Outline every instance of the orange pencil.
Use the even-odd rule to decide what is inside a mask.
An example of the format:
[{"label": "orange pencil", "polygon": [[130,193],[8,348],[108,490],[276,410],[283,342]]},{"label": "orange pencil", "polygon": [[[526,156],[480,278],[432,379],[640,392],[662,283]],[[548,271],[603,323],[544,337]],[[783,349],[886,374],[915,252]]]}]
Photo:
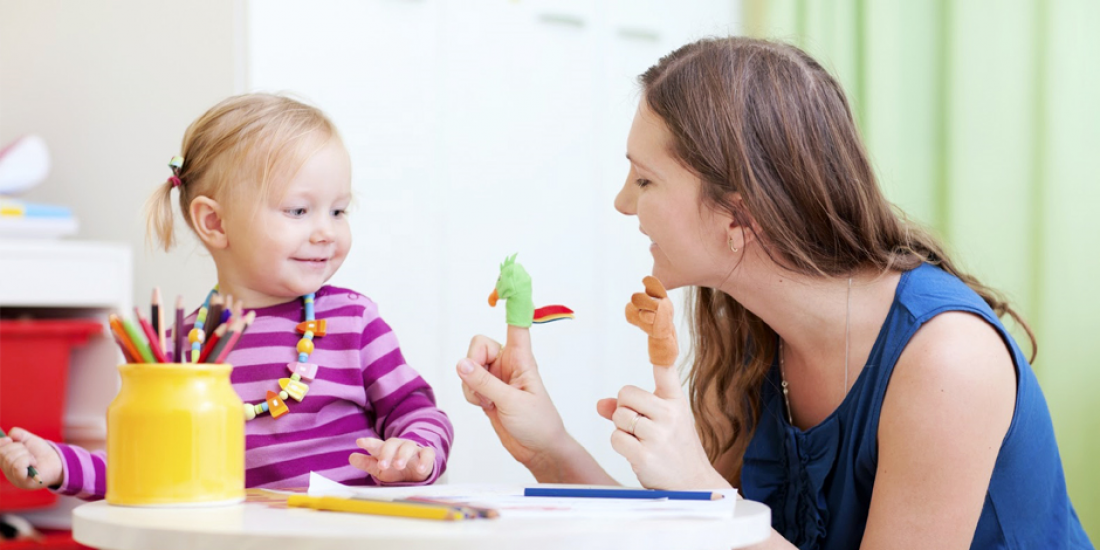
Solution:
[{"label": "orange pencil", "polygon": [[228,322],[218,327],[207,341],[204,346],[197,362],[204,364],[217,344],[227,331],[230,325]]},{"label": "orange pencil", "polygon": [[149,341],[149,347],[156,361],[163,363],[168,362],[163,350],[160,346],[158,339],[149,322],[141,313],[139,308],[135,305],[134,310],[140,327],[145,336]]},{"label": "orange pencil", "polygon": [[121,319],[116,314],[109,314],[109,321],[110,327],[121,347],[124,354],[131,363],[139,363],[143,362],[140,354],[130,339],[122,325]]}]

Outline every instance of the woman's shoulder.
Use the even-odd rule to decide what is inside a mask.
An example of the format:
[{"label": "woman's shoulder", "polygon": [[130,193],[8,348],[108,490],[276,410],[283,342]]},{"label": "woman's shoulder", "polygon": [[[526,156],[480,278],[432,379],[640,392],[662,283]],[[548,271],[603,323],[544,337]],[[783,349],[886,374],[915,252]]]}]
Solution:
[{"label": "woman's shoulder", "polygon": [[956,276],[937,266],[925,263],[910,271],[904,273],[898,287],[896,299],[916,318],[926,318],[947,310],[968,310],[988,317],[993,314],[983,299],[964,282]]}]

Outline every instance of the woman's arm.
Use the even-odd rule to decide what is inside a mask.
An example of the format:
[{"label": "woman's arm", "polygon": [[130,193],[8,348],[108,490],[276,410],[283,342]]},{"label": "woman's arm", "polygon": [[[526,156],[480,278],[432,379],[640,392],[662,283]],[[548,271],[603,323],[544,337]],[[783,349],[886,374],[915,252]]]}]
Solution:
[{"label": "woman's arm", "polygon": [[499,343],[484,336],[475,336],[471,342],[467,358],[459,361],[456,371],[462,380],[465,397],[470,403],[481,406],[502,443],[515,459],[529,469],[538,481],[552,483],[617,484],[567,431],[541,380],[531,348],[527,329],[509,326],[508,348],[505,352]]},{"label": "woman's arm", "polygon": [[916,333],[899,359],[884,398],[878,433],[878,465],[865,534],[862,541],[862,548],[905,548],[969,549],[983,507],[995,462],[1014,413],[1016,388],[1015,368],[1004,342],[994,328],[978,317],[958,311],[937,315]]}]

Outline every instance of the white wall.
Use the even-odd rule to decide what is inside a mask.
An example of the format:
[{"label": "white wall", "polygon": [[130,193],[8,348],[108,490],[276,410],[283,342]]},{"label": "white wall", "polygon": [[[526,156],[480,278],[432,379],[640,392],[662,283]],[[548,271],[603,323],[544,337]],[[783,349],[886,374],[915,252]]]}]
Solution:
[{"label": "white wall", "polygon": [[182,230],[183,244],[169,254],[146,248],[142,207],[149,194],[171,174],[166,162],[179,152],[185,127],[207,108],[237,90],[236,26],[235,3],[222,0],[190,0],[185,4],[136,0],[63,1],[59,0],[0,0],[0,145],[28,133],[43,135],[52,155],[52,170],[46,181],[23,196],[26,200],[64,204],[72,208],[82,224],[78,239],[125,242],[134,249],[134,305],[147,306],[152,287],[159,284],[170,296],[182,292],[191,304],[198,302],[214,281],[214,268],[203,250]]},{"label": "white wall", "polygon": [[307,13],[293,0],[247,2],[247,88],[255,91],[291,91],[327,110],[341,130],[351,152],[358,209],[352,216],[356,244],[335,281],[372,295],[399,336],[407,359],[435,386],[441,404],[456,424],[456,442],[449,469],[449,481],[528,481],[531,476],[501,448],[480,409],[465,404],[453,368],[475,333],[504,337],[504,312],[486,305],[503,257],[516,251],[534,280],[536,305],[562,303],[576,310],[577,319],[531,328],[544,379],[570,430],[620,482],[636,484],[628,464],[609,448],[610,424],[595,415],[595,402],[629,383],[652,388],[644,335],[623,320],[624,306],[650,268],[649,241],[637,231],[637,222],[615,213],[611,201],[626,177],[625,139],[638,97],[636,76],[670,50],[704,33],[725,34],[737,26],[731,1],[662,2],[374,0],[331,0],[313,3]]}]

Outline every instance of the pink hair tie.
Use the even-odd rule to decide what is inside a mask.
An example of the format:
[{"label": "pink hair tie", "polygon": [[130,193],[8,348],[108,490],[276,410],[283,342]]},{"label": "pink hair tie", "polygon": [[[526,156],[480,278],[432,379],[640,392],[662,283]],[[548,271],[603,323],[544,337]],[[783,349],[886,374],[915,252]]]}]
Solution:
[{"label": "pink hair tie", "polygon": [[184,159],[179,156],[173,156],[168,165],[174,174],[167,180],[172,184],[173,188],[179,187],[182,183],[182,181],[178,176],[183,164]]}]

